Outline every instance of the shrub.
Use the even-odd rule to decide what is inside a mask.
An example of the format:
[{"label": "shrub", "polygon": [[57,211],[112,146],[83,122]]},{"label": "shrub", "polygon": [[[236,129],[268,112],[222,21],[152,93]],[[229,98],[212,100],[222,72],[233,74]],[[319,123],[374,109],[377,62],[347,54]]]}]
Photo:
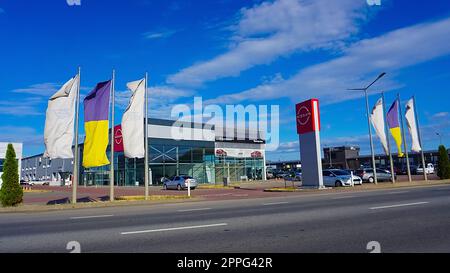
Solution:
[{"label": "shrub", "polygon": [[439,148],[438,163],[438,167],[437,165],[438,170],[437,174],[440,178],[441,179],[450,179],[450,163],[448,153],[446,148],[444,147],[446,146],[441,145]]},{"label": "shrub", "polygon": [[4,162],[2,178],[3,183],[0,191],[0,201],[4,207],[9,206],[15,206],[23,202],[23,190],[19,182],[18,163],[14,149],[12,144],[8,144],[7,148],[6,157]]}]

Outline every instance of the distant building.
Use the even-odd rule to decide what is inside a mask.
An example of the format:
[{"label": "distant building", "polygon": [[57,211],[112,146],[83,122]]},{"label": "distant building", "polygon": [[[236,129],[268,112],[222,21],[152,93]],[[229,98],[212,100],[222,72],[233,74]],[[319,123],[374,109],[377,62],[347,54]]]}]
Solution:
[{"label": "distant building", "polygon": [[[361,166],[366,166],[370,167],[372,163],[372,159],[371,155],[365,155],[352,158],[346,158],[350,169],[355,169]],[[377,167],[382,168],[389,169],[390,167],[389,156],[382,154],[375,154],[375,163]],[[430,163],[437,165],[438,161],[439,151],[435,150],[424,151],[425,164]],[[410,164],[417,166],[422,164],[421,153],[415,153],[409,152],[408,155]],[[406,165],[406,157],[400,158],[397,153],[392,153],[393,162],[395,167],[401,167]],[[450,150],[448,150],[449,156],[450,154]]]},{"label": "distant building", "polygon": [[[360,148],[357,146],[341,146],[339,147],[327,147],[323,149],[323,154],[324,156],[322,162],[323,168],[331,168],[350,169],[355,170],[363,166],[371,167],[372,161],[372,155],[360,155]],[[289,160],[291,161],[268,162],[268,167],[275,169],[285,170],[298,169],[301,165],[301,161],[295,160]],[[377,167],[389,169],[390,167],[389,156],[382,154],[375,154],[375,163]],[[433,150],[431,151],[424,151],[425,163],[432,163],[436,166],[438,159],[438,150]],[[410,164],[417,165],[422,165],[421,153],[408,153]],[[399,167],[406,165],[406,158],[399,158],[397,153],[392,153],[394,166]],[[450,156],[450,148],[448,151]]]},{"label": "distant building", "polygon": [[292,160],[288,161],[277,161],[279,162],[271,161],[267,162],[267,168],[271,169],[282,170],[286,170],[301,169],[301,161],[299,160]]},{"label": "distant building", "polygon": [[[1,189],[2,181],[1,176],[3,173],[3,166],[6,155],[7,147],[9,143],[5,142],[0,142],[0,187]],[[19,170],[19,177],[20,175],[21,166],[22,156],[23,144],[21,143],[12,143],[15,151],[17,160],[18,160]]]},{"label": "distant building", "polygon": [[28,182],[31,181],[48,181],[52,186],[61,185],[70,185],[72,177],[73,167],[73,159],[54,159],[44,158],[42,153],[34,156],[28,157],[23,158],[22,162],[21,175],[21,179]]},{"label": "distant building", "polygon": [[353,166],[349,159],[359,158],[360,148],[356,146],[342,146],[340,147],[328,147],[323,149],[324,158],[323,162],[323,166],[327,168],[333,168],[333,167],[345,169],[353,169],[358,166]]}]

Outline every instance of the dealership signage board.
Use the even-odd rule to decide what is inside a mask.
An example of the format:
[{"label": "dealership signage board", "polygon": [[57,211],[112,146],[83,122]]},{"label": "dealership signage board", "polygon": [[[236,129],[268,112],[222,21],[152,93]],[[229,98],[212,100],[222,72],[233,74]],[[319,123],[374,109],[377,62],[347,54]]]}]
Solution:
[{"label": "dealership signage board", "polygon": [[218,157],[224,157],[245,158],[263,158],[264,156],[264,150],[254,149],[247,149],[227,148],[215,148],[215,155]]},{"label": "dealership signage board", "polygon": [[320,136],[320,122],[319,101],[316,99],[311,99],[296,105],[296,113],[297,133],[299,134],[300,152],[302,167],[302,187],[323,188],[322,166]]}]

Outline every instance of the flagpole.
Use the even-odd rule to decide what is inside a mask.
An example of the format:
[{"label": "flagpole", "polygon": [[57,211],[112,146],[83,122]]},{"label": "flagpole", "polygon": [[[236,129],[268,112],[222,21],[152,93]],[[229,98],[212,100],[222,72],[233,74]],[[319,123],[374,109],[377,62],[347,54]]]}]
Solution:
[{"label": "flagpole", "polygon": [[404,147],[406,157],[407,169],[408,178],[409,182],[412,182],[411,172],[410,168],[409,157],[408,153],[406,140],[403,121],[403,116],[400,98],[400,96],[398,92],[397,97],[399,108],[398,106],[400,117],[400,121],[402,134]]},{"label": "flagpole", "polygon": [[[395,183],[395,178],[393,160],[391,150],[390,140],[386,122],[384,122],[384,128],[387,138],[386,136],[388,148],[388,152],[390,163],[391,175],[392,183]],[[383,119],[387,118],[386,117],[386,108],[384,92],[382,92],[383,110]]]},{"label": "flagpole", "polygon": [[114,135],[115,135],[114,131],[115,101],[115,71],[114,68],[112,72],[111,91],[111,98],[112,102],[111,109],[111,122],[110,143],[110,201],[113,202],[115,198],[114,197]]},{"label": "flagpole", "polygon": [[375,159],[374,147],[373,142],[372,134],[372,130],[370,122],[370,118],[369,107],[368,97],[367,88],[365,91],[366,109],[368,125],[369,131],[370,145],[372,160],[372,164],[374,179],[374,183],[375,185],[378,184],[377,173]]},{"label": "flagpole", "polygon": [[145,76],[145,130],[144,128],[145,136],[145,159],[144,165],[145,171],[144,169],[145,179],[145,200],[148,200],[149,194],[149,164],[148,143],[148,74],[146,71]]},{"label": "flagpole", "polygon": [[415,118],[418,132],[419,141],[421,148],[421,156],[423,169],[424,173],[423,173],[425,182],[426,181],[428,181],[428,177],[427,177],[425,161],[424,154],[423,150],[424,150],[421,133],[420,129],[419,120],[417,113],[415,97],[414,95],[412,98],[413,99],[414,113]]},{"label": "flagpole", "polygon": [[79,164],[79,149],[78,145],[79,129],[79,107],[80,96],[81,74],[81,69],[79,66],[78,71],[78,80],[79,82],[77,88],[76,102],[75,111],[75,141],[74,156],[72,182],[72,204],[76,204],[77,202],[77,188],[78,184]]}]

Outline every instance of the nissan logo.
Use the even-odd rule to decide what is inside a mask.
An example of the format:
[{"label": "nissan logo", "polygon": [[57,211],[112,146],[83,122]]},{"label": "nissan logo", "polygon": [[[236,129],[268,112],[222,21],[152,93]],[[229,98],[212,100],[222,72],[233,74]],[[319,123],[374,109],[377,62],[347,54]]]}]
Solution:
[{"label": "nissan logo", "polygon": [[307,107],[305,106],[301,106],[297,113],[297,122],[302,126],[306,125],[309,121],[311,117],[311,113]]},{"label": "nissan logo", "polygon": [[121,129],[117,129],[115,132],[115,137],[114,137],[116,145],[117,143],[118,145],[122,143],[122,133]]}]

